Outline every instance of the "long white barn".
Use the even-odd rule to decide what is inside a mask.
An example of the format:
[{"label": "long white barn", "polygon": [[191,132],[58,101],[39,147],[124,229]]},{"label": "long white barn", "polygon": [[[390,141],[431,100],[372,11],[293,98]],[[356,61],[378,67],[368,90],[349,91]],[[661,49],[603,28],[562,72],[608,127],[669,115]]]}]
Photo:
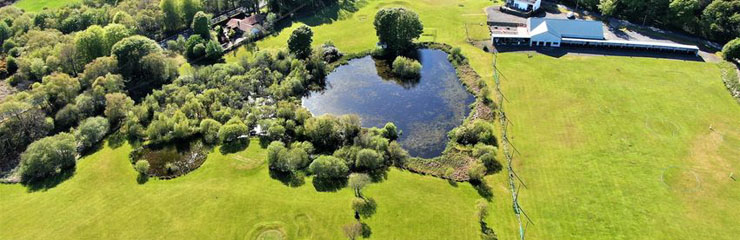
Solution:
[{"label": "long white barn", "polygon": [[576,46],[589,46],[634,49],[654,50],[680,52],[698,54],[699,50],[697,46],[670,43],[616,40],[607,40],[604,36],[604,29],[602,23],[598,21],[540,18],[528,18],[526,22],[525,26],[518,25],[514,26],[492,26],[492,42],[496,45],[520,45],[558,47],[563,45]]}]

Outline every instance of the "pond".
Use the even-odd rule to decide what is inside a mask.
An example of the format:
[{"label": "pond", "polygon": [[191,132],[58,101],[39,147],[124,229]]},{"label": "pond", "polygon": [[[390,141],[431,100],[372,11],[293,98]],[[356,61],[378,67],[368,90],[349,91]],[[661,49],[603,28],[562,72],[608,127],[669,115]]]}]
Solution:
[{"label": "pond", "polygon": [[423,49],[417,52],[422,65],[421,78],[416,80],[405,81],[394,78],[389,73],[390,68],[385,61],[375,60],[369,56],[352,60],[346,65],[341,66],[327,76],[327,86],[324,91],[313,93],[303,99],[303,105],[315,115],[331,114],[335,115],[356,114],[361,118],[363,127],[382,127],[388,122],[394,122],[404,133],[398,141],[412,156],[426,158],[439,157],[445,148],[447,140],[447,132],[461,124],[470,111],[469,106],[475,99],[460,82],[452,65],[449,61],[445,52],[438,50]]},{"label": "pond", "polygon": [[188,141],[161,145],[147,146],[136,150],[132,152],[132,164],[139,160],[147,160],[150,164],[149,175],[165,179],[172,178],[183,175],[200,167],[204,162],[207,156],[208,150],[206,146],[200,141]]}]

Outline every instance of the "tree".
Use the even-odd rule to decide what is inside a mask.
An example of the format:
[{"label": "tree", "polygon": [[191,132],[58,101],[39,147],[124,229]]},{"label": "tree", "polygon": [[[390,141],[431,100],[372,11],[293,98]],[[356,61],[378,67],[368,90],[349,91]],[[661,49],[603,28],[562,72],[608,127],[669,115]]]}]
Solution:
[{"label": "tree", "polygon": [[706,32],[705,35],[717,40],[723,41],[727,41],[740,36],[740,0],[716,0],[712,2],[703,10],[701,18]]},{"label": "tree", "polygon": [[701,9],[701,5],[699,0],[671,0],[669,7],[669,11],[670,15],[674,17],[671,23],[675,26],[681,28],[690,32],[695,32],[697,26],[699,22],[698,13]]},{"label": "tree", "polygon": [[26,150],[21,156],[21,161],[19,170],[22,182],[28,182],[57,174],[57,172],[74,166],[76,153],[75,148],[75,141],[74,136],[68,133],[61,133],[54,136],[44,138],[30,144]]},{"label": "tree", "polygon": [[[176,63],[174,63],[172,59],[167,57],[163,53],[159,52],[155,52],[147,55],[142,58],[139,64],[141,67],[140,71],[143,76],[147,76],[147,84],[153,84],[155,85],[167,83],[176,78],[178,73]],[[140,79],[138,83],[142,82]]]},{"label": "tree", "polygon": [[221,45],[216,41],[212,40],[209,40],[205,47],[205,54],[206,58],[212,61],[217,61],[221,59],[223,55],[223,49]]},{"label": "tree", "polygon": [[175,0],[162,0],[160,3],[160,8],[163,14],[163,20],[166,32],[171,32],[175,31],[180,28],[181,22],[179,11],[176,4]]},{"label": "tree", "polygon": [[75,131],[75,137],[78,143],[77,145],[79,150],[84,150],[88,149],[94,145],[102,140],[108,132],[110,127],[109,121],[105,118],[101,117],[94,117],[83,120],[80,125]]},{"label": "tree", "polygon": [[361,216],[365,217],[369,217],[373,214],[375,213],[376,208],[376,204],[374,200],[375,199],[369,198],[367,199],[363,198],[357,197],[353,199],[351,206],[354,211]]},{"label": "tree", "polygon": [[150,165],[149,161],[142,159],[143,160],[139,160],[136,162],[134,167],[137,172],[141,175],[146,175],[149,173]]},{"label": "tree", "polygon": [[393,61],[392,66],[392,70],[395,75],[401,78],[410,79],[418,79],[421,75],[421,71],[422,65],[417,61],[413,59],[408,58],[400,56]]},{"label": "tree", "polygon": [[287,160],[286,155],[288,154],[288,150],[283,142],[279,141],[274,141],[270,143],[267,149],[268,154],[267,157],[268,165],[270,169],[277,170],[283,172],[289,172],[293,170],[289,168],[289,163],[285,160]]},{"label": "tree", "polygon": [[349,169],[346,165],[344,161],[338,158],[332,156],[328,156],[322,155],[312,162],[309,167],[309,170],[316,175],[317,178],[324,179],[332,179],[343,178],[347,176]]},{"label": "tree", "polygon": [[413,40],[421,36],[423,30],[423,26],[418,16],[415,12],[402,8],[387,8],[381,10],[376,14],[374,22],[376,33],[381,43],[385,44],[388,51],[392,54],[397,55],[410,48]]},{"label": "tree", "polygon": [[3,121],[0,121],[0,154],[7,157],[0,158],[0,168],[9,167],[14,167],[17,162],[13,161],[18,154],[25,149],[27,145],[47,135],[53,128],[53,120],[47,118],[44,112],[28,103],[15,101],[11,101],[0,102],[0,116],[4,117]]},{"label": "tree", "polygon": [[618,11],[618,6],[619,2],[616,0],[601,0],[598,6],[599,9],[603,15],[608,16],[613,16],[617,15]]},{"label": "tree", "polygon": [[137,35],[125,38],[114,45],[113,45],[111,53],[117,58],[120,72],[127,77],[131,77],[137,74],[141,69],[140,61],[143,57],[153,53],[161,52],[160,46],[154,41],[146,37]]},{"label": "tree", "polygon": [[205,39],[210,40],[211,38],[211,33],[210,35],[211,27],[211,16],[201,11],[198,11],[193,18],[192,25],[191,27],[194,33],[201,36],[202,39]]},{"label": "tree", "polygon": [[732,61],[734,59],[740,59],[740,38],[737,38],[729,42],[724,46],[722,51],[723,55],[723,58],[728,61]]},{"label": "tree", "polygon": [[202,6],[199,1],[191,0],[182,0],[181,7],[181,11],[183,15],[182,20],[183,18],[186,23],[190,23],[193,22],[194,17],[197,13],[198,12],[203,10]]},{"label": "tree", "polygon": [[10,38],[13,34],[12,30],[5,21],[0,21],[0,45],[4,45],[5,41]]},{"label": "tree", "polygon": [[483,178],[485,175],[487,171],[485,165],[479,162],[475,162],[470,165],[468,172],[468,173],[470,180],[473,181],[482,182]]},{"label": "tree", "polygon": [[288,47],[291,53],[295,55],[298,59],[305,59],[311,55],[311,46],[313,34],[312,29],[304,24],[293,31],[288,41]]},{"label": "tree", "polygon": [[57,129],[66,130],[75,125],[79,118],[79,111],[77,107],[73,104],[67,104],[64,108],[60,109],[55,115],[54,120],[55,125]]},{"label": "tree", "polygon": [[383,157],[374,150],[370,149],[362,149],[357,153],[357,157],[355,163],[355,167],[362,169],[371,169],[369,170],[376,169],[382,167],[383,163]]},{"label": "tree", "polygon": [[363,228],[362,223],[358,222],[360,221],[354,221],[356,222],[349,223],[343,226],[343,231],[346,237],[347,237],[351,240],[355,240],[356,239],[362,235]]},{"label": "tree", "polygon": [[220,139],[223,143],[228,143],[236,141],[240,139],[248,139],[240,137],[248,135],[249,131],[248,127],[244,123],[238,122],[240,123],[235,123],[223,125],[220,129],[218,134]]},{"label": "tree", "polygon": [[485,222],[485,220],[488,216],[489,213],[488,208],[488,204],[486,200],[484,199],[480,199],[476,201],[476,213],[475,211],[476,219],[480,222]]},{"label": "tree", "polygon": [[354,173],[349,176],[349,178],[348,185],[352,188],[354,192],[356,197],[362,197],[362,192],[361,192],[364,187],[371,182],[369,175],[362,173]]},{"label": "tree", "polygon": [[209,144],[214,144],[218,142],[219,141],[218,134],[219,131],[222,125],[222,124],[215,120],[208,118],[210,119],[205,119],[201,121],[200,126],[200,132],[202,135],[205,142]]},{"label": "tree", "polygon": [[84,72],[80,75],[79,80],[82,87],[85,88],[89,87],[94,81],[100,77],[104,77],[108,74],[116,74],[118,71],[118,61],[113,57],[102,57],[94,60],[86,65],[85,64]]},{"label": "tree", "polygon": [[131,98],[126,95],[122,93],[111,93],[105,95],[106,105],[104,113],[108,118],[110,123],[117,126],[125,117],[127,112],[134,106],[134,102]]},{"label": "tree", "polygon": [[57,73],[55,74],[44,77],[42,81],[43,85],[39,90],[44,92],[47,97],[48,97],[48,101],[54,105],[56,110],[72,102],[78,94],[80,89],[80,85],[78,80],[69,76],[69,75],[62,73]]},{"label": "tree", "polygon": [[106,55],[110,54],[111,48],[118,42],[127,37],[131,36],[131,30],[125,26],[120,24],[109,24],[103,28],[104,32],[106,47]]},{"label": "tree", "polygon": [[106,38],[105,37],[105,32],[102,27],[97,25],[93,25],[88,28],[84,31],[80,32],[75,35],[75,44],[78,54],[81,58],[84,63],[88,63],[97,58],[108,55]]}]

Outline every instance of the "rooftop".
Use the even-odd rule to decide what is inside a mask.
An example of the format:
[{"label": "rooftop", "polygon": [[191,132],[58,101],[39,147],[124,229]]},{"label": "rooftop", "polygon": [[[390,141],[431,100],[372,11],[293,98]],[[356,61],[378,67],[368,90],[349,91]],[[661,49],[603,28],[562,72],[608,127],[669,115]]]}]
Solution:
[{"label": "rooftop", "polygon": [[528,18],[528,30],[532,35],[542,32],[548,32],[558,37],[590,39],[604,39],[604,32],[602,23],[598,21],[578,20],[543,18]]}]

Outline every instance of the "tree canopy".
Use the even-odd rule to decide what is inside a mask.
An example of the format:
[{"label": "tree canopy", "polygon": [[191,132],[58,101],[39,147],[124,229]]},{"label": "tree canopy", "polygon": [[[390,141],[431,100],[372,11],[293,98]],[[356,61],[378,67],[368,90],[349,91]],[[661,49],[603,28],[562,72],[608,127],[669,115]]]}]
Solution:
[{"label": "tree canopy", "polygon": [[58,171],[75,166],[75,158],[76,152],[74,135],[66,133],[61,133],[57,135],[43,138],[29,145],[25,152],[21,156],[21,162],[19,171],[21,175],[22,181],[27,182],[48,176],[57,174]]},{"label": "tree canopy", "polygon": [[304,59],[311,55],[311,46],[312,42],[313,32],[310,27],[303,25],[293,31],[288,41],[288,47],[291,53],[295,55],[298,59]]},{"label": "tree canopy", "polygon": [[421,36],[423,29],[423,25],[418,16],[415,12],[402,8],[387,8],[379,10],[375,17],[374,24],[379,41],[385,45],[389,53],[397,55],[410,48],[413,40]]}]

